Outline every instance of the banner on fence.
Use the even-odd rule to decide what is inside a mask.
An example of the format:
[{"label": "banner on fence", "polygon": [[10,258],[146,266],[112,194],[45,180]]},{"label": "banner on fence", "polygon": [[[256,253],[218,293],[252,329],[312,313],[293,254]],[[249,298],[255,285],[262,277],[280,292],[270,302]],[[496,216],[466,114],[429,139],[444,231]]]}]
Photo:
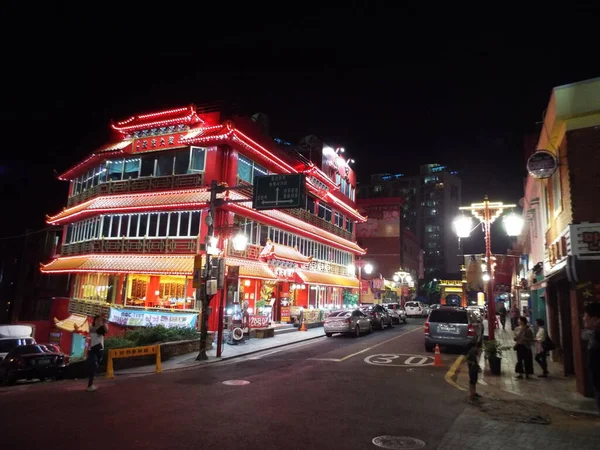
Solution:
[{"label": "banner on fence", "polygon": [[197,313],[168,313],[156,311],[143,311],[124,309],[110,308],[109,322],[124,326],[154,326],[161,325],[168,328],[176,327],[195,328],[197,317]]}]

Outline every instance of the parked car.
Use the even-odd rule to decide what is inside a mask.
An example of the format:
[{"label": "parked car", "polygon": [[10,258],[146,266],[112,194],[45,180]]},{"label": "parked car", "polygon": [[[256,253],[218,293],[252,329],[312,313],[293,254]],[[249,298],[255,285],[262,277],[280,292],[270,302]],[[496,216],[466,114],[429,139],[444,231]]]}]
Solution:
[{"label": "parked car", "polygon": [[433,351],[436,344],[443,346],[461,347],[462,349],[466,349],[470,343],[481,344],[483,339],[483,325],[473,312],[461,307],[442,306],[438,309],[432,311],[424,325],[425,337],[425,347],[426,351]]},{"label": "parked car", "polygon": [[405,303],[405,309],[407,317],[414,317],[412,316],[421,317],[425,317],[429,314],[430,310],[428,306],[423,303],[419,301],[410,301]]},{"label": "parked car", "polygon": [[339,310],[333,311],[324,319],[324,330],[327,337],[331,337],[335,333],[354,334],[357,338],[361,333],[372,332],[372,325],[368,316],[358,309],[353,310]]},{"label": "parked car", "polygon": [[406,313],[404,309],[399,303],[387,303],[383,304],[387,309],[392,319],[392,322],[397,324],[401,323],[406,323]]},{"label": "parked car", "polygon": [[382,330],[387,326],[392,328],[392,318],[385,307],[380,304],[374,304],[372,305],[364,305],[360,307],[361,311],[367,315],[370,318],[372,325]]},{"label": "parked car", "polygon": [[13,385],[17,380],[24,379],[32,379],[37,378],[43,381],[47,378],[54,377],[58,379],[62,377],[69,363],[69,357],[52,346],[48,347],[40,344],[33,344],[19,346],[10,351],[6,357],[0,364],[0,379]]},{"label": "parked car", "polygon": [[4,359],[11,350],[18,346],[32,344],[36,343],[33,337],[33,327],[28,325],[0,325],[0,362]]}]

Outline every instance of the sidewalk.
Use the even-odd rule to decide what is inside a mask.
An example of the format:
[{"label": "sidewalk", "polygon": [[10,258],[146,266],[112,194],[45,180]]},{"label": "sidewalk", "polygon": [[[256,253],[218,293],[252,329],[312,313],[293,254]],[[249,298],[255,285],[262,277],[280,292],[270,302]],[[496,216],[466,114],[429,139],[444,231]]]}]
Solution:
[{"label": "sidewalk", "polygon": [[[480,357],[480,367],[484,370],[479,376],[477,391],[484,396],[491,395],[495,398],[510,400],[521,400],[542,403],[571,412],[589,414],[598,414],[593,399],[581,396],[576,389],[574,377],[565,377],[561,365],[548,360],[548,369],[550,373],[548,378],[538,378],[537,374],[541,374],[541,367],[534,361],[534,376],[529,379],[516,379],[514,370],[516,362],[516,352],[512,350],[514,345],[513,335],[511,329],[503,330],[496,330],[496,339],[501,342],[502,346],[509,346],[511,350],[504,350],[502,357],[502,376],[491,376],[482,351]],[[464,360],[456,377],[456,383],[463,388],[468,389],[468,374]]]},{"label": "sidewalk", "polygon": [[[325,336],[324,332],[322,327],[308,329],[306,332],[295,331],[286,333],[278,334],[271,338],[267,338],[263,339],[253,338],[236,345],[231,345],[223,343],[221,359],[216,357],[216,341],[213,345],[211,349],[206,352],[210,359],[204,361],[195,361],[198,352],[190,353],[174,357],[162,362],[162,368],[163,372],[171,370],[190,368],[248,355],[266,350],[273,349],[319,338]],[[155,373],[155,365],[149,365],[147,366],[137,367],[115,371],[116,376],[123,375],[146,374]]]}]

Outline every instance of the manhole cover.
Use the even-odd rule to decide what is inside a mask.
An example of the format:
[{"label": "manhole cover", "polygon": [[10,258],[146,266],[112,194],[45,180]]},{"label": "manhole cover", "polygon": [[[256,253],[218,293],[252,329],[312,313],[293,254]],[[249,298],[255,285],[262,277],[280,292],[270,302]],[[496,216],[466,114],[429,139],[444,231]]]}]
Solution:
[{"label": "manhole cover", "polygon": [[419,449],[425,447],[425,442],[421,440],[412,437],[404,436],[393,436],[385,435],[376,437],[372,440],[373,444],[379,447],[389,449]]},{"label": "manhole cover", "polygon": [[246,385],[250,384],[250,381],[244,380],[227,380],[223,382],[223,384],[228,385],[233,385],[237,386]]}]

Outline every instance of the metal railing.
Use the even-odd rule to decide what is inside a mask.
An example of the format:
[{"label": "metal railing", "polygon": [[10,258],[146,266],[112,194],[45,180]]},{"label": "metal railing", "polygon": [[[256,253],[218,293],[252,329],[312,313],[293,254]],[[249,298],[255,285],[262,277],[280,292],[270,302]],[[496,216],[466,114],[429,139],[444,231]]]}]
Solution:
[{"label": "metal railing", "polygon": [[98,196],[105,195],[148,192],[179,189],[190,189],[204,187],[204,173],[195,173],[193,174],[178,175],[155,177],[147,177],[115,181],[109,181],[105,183],[99,184],[79,194],[73,196],[68,199],[67,208],[81,203]]}]

